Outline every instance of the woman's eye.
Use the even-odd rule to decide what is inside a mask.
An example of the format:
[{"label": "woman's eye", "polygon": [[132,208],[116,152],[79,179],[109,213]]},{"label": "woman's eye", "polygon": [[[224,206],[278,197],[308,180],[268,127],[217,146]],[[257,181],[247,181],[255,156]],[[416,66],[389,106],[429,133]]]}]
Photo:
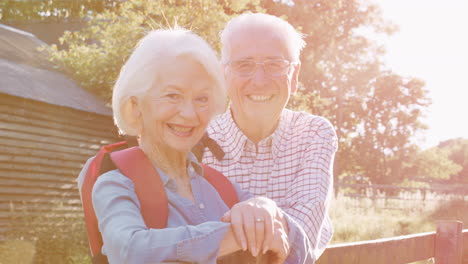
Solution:
[{"label": "woman's eye", "polygon": [[172,93],[168,94],[165,96],[171,99],[176,100],[180,98],[180,95],[179,94]]}]

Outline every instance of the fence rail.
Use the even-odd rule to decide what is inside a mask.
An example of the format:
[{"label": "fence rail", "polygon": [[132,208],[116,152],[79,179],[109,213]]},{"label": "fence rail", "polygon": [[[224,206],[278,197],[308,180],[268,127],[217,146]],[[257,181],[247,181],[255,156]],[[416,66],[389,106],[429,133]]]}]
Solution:
[{"label": "fence rail", "polygon": [[423,233],[411,235],[394,237],[390,238],[333,245],[329,246],[317,262],[317,264],[339,264],[343,263],[352,264],[400,264],[426,260],[433,258],[436,264],[464,264],[468,263],[468,229],[462,230],[463,223],[459,221],[439,221],[436,232]]}]

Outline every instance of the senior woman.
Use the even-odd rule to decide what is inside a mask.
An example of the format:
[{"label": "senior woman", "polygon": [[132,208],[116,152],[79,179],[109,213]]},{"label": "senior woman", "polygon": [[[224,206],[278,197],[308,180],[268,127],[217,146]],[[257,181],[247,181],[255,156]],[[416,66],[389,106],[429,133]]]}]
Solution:
[{"label": "senior woman", "polygon": [[[203,135],[208,124],[214,115],[224,110],[225,94],[223,76],[215,54],[205,41],[193,33],[182,29],[152,31],[142,39],[122,69],[114,88],[112,102],[115,123],[122,134],[139,137],[139,147],[157,170],[165,189],[168,201],[168,211],[167,227],[162,229],[151,229],[146,226],[140,210],[140,204],[132,180],[117,170],[109,171],[98,178],[93,188],[92,199],[103,240],[102,252],[110,263],[215,263],[223,256],[239,257],[232,254],[247,248],[238,244],[229,223],[224,223],[220,219],[229,210],[217,192],[203,176],[201,165],[190,151]],[[277,263],[308,263],[310,253],[304,231],[290,218],[286,215],[287,223],[282,224],[271,220],[275,227],[264,231],[269,240],[267,249],[275,255]],[[253,198],[234,184],[240,203],[234,206],[238,208],[244,205],[257,205],[256,200],[265,198]],[[252,218],[267,210],[282,211],[272,201],[266,209],[261,206],[250,206]],[[236,263],[245,263],[238,259]]]}]

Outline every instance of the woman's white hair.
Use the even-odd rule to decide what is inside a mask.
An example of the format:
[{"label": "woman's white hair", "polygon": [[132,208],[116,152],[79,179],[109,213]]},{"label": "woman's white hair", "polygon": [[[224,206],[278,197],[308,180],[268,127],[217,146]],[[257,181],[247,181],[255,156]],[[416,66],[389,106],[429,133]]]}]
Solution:
[{"label": "woman's white hair", "polygon": [[224,79],[219,62],[215,53],[206,41],[197,35],[187,30],[180,28],[173,29],[155,30],[150,32],[144,37],[140,41],[135,49],[121,70],[113,90],[112,103],[113,114],[115,123],[119,129],[119,133],[132,136],[136,136],[138,132],[131,124],[133,120],[132,113],[132,104],[130,98],[133,96],[141,100],[148,90],[156,85],[160,76],[164,74],[166,64],[171,58],[189,57],[201,64],[216,83],[215,87],[213,91],[215,106],[215,111],[213,115],[223,112],[226,104],[226,92]]},{"label": "woman's white hair", "polygon": [[272,15],[261,13],[246,13],[230,20],[221,34],[222,52],[222,63],[229,63],[231,49],[230,45],[233,38],[237,33],[250,28],[259,28],[271,30],[278,34],[279,37],[282,38],[288,50],[290,56],[290,60],[295,63],[299,63],[300,51],[304,48],[306,43],[303,39],[304,35],[296,31],[292,25],[280,18]]}]

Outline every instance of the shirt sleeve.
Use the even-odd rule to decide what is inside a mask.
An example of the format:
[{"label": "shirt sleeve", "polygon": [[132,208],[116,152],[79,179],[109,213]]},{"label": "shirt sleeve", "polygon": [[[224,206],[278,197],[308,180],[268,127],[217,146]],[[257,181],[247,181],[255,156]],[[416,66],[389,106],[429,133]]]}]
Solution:
[{"label": "shirt sleeve", "polygon": [[140,212],[140,205],[134,189],[133,182],[118,171],[111,171],[99,177],[93,188],[92,200],[104,242],[103,252],[108,258],[110,263],[145,263],[178,262],[216,263],[219,246],[229,228],[229,224],[215,221],[206,222],[199,225],[184,225],[177,227],[158,229],[151,229],[146,226]]},{"label": "shirt sleeve", "polygon": [[314,259],[313,249],[309,239],[299,223],[286,213],[284,215],[288,223],[289,232],[288,234],[288,238],[290,245],[290,252],[287,258],[284,263],[287,264],[309,264],[314,263],[315,257]]},{"label": "shirt sleeve", "polygon": [[[284,212],[288,225],[289,230],[288,237],[289,242],[291,251],[288,257],[284,263],[287,264],[308,264],[313,263],[314,259],[313,254],[313,249],[305,231],[302,229],[300,224],[285,212]],[[243,191],[240,187],[239,184],[233,182],[233,185],[238,195],[239,201],[243,201],[255,197],[247,191]]]},{"label": "shirt sleeve", "polygon": [[288,189],[286,199],[288,202],[286,207],[283,207],[284,211],[291,216],[302,226],[310,241],[314,254],[314,261],[322,254],[331,238],[333,232],[333,228],[328,215],[328,210],[333,190],[333,162],[335,153],[337,149],[337,137],[335,131],[329,121],[323,118],[319,118],[310,125],[315,126],[314,132],[306,136],[308,143],[303,150],[301,165],[293,182]]}]

